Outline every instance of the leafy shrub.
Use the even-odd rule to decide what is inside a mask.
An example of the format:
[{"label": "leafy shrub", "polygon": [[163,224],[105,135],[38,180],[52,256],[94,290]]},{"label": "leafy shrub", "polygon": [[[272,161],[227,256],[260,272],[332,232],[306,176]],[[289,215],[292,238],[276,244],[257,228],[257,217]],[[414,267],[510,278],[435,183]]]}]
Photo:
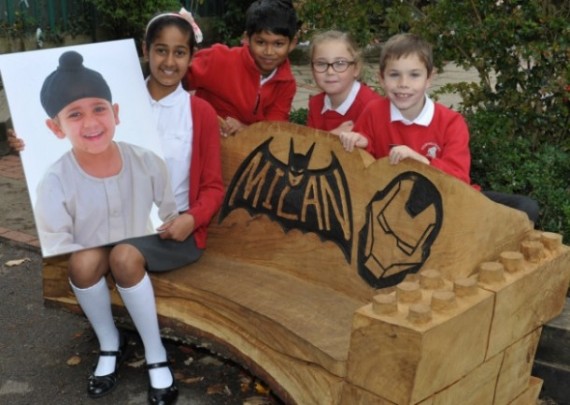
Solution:
[{"label": "leafy shrub", "polygon": [[308,109],[306,108],[299,108],[297,109],[293,109],[290,114],[289,121],[300,125],[306,125],[308,117]]},{"label": "leafy shrub", "polygon": [[383,18],[386,5],[391,2],[384,0],[380,1],[376,0],[306,0],[296,2],[299,19],[303,22],[303,26],[301,40],[305,40],[309,39],[314,31],[329,29],[335,29],[350,32],[356,41],[362,46],[367,45],[383,31],[384,23]]}]

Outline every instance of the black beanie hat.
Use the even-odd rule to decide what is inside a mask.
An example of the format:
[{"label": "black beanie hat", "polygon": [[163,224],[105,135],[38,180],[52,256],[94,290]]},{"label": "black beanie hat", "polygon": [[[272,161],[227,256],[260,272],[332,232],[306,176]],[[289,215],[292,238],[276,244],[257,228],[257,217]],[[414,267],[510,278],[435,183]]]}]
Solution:
[{"label": "black beanie hat", "polygon": [[63,108],[72,102],[82,98],[92,97],[105,99],[112,104],[112,98],[110,89],[102,75],[98,72],[90,69],[83,66],[83,59],[82,55],[74,51],[67,51],[60,56],[58,68],[45,78],[40,94],[40,98],[42,106],[50,118],[54,118]]}]

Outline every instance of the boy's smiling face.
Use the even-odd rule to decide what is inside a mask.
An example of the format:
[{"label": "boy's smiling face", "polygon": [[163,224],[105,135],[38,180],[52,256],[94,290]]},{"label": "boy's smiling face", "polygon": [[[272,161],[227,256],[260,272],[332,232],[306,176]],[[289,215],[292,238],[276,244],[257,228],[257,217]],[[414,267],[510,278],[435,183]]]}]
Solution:
[{"label": "boy's smiling face", "polygon": [[60,139],[67,137],[70,141],[73,147],[74,153],[98,154],[107,151],[112,142],[115,132],[115,128],[119,123],[119,118],[118,113],[119,109],[118,104],[111,104],[107,100],[100,98],[83,98],[72,102],[66,106],[59,112],[55,118],[46,120],[46,124],[51,131]]},{"label": "boy's smiling face", "polygon": [[287,59],[290,52],[295,48],[297,41],[296,37],[292,40],[287,36],[276,34],[266,31],[253,34],[247,38],[249,45],[250,52],[258,68],[263,76],[267,76]]},{"label": "boy's smiling face", "polygon": [[419,115],[423,108],[425,101],[425,95],[427,90],[431,84],[433,74],[430,75],[425,64],[416,53],[415,54],[405,55],[397,59],[393,58],[387,61],[385,69],[380,75],[380,81],[382,86],[391,102],[400,110],[403,116],[409,120],[413,120]]}]

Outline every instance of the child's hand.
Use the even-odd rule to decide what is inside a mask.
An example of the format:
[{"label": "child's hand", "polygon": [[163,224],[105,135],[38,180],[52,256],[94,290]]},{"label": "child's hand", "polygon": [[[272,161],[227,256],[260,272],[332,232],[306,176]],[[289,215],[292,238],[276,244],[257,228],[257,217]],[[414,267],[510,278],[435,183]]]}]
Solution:
[{"label": "child's hand", "polygon": [[341,142],[345,150],[349,152],[353,151],[355,147],[362,148],[366,148],[368,145],[368,140],[364,136],[360,134],[355,132],[350,131],[348,132],[341,132],[339,136]]},{"label": "child's hand", "polygon": [[169,239],[181,242],[187,239],[191,235],[194,230],[195,220],[193,216],[185,213],[179,216],[172,220],[161,225],[157,230],[161,239]]},{"label": "child's hand", "polygon": [[413,150],[409,147],[405,145],[399,145],[391,148],[389,154],[389,162],[394,165],[397,164],[403,160],[408,158],[413,159],[425,164],[430,164],[429,160],[424,156]]},{"label": "child's hand", "polygon": [[8,129],[7,132],[7,138],[8,144],[11,149],[16,152],[20,152],[24,150],[25,149],[25,145],[24,141],[20,138],[18,138],[14,130],[12,129]]},{"label": "child's hand", "polygon": [[339,136],[343,132],[349,132],[353,130],[354,124],[352,120],[350,120],[342,123],[341,125],[334,129],[329,132],[333,133],[335,135]]},{"label": "child's hand", "polygon": [[218,117],[219,122],[222,136],[231,136],[235,135],[239,132],[247,127],[247,125],[243,124],[236,119],[232,117],[228,117],[225,119]]}]

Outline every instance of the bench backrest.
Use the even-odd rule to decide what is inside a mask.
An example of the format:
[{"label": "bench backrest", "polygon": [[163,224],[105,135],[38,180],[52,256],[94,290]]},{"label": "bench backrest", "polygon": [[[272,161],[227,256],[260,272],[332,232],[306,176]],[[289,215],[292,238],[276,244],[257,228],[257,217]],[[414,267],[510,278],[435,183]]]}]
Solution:
[{"label": "bench backrest", "polygon": [[429,166],[412,161],[391,166],[386,159],[375,160],[365,151],[345,152],[335,135],[293,124],[264,122],[252,125],[237,136],[222,139],[222,159],[226,196],[219,214],[210,225],[207,254],[223,256],[231,260],[272,267],[310,282],[319,284],[359,299],[368,300],[377,288],[395,285],[407,275],[429,267],[438,270],[449,279],[472,274],[480,262],[496,257],[503,250],[516,249],[532,228],[524,214],[492,202],[468,185]]}]

